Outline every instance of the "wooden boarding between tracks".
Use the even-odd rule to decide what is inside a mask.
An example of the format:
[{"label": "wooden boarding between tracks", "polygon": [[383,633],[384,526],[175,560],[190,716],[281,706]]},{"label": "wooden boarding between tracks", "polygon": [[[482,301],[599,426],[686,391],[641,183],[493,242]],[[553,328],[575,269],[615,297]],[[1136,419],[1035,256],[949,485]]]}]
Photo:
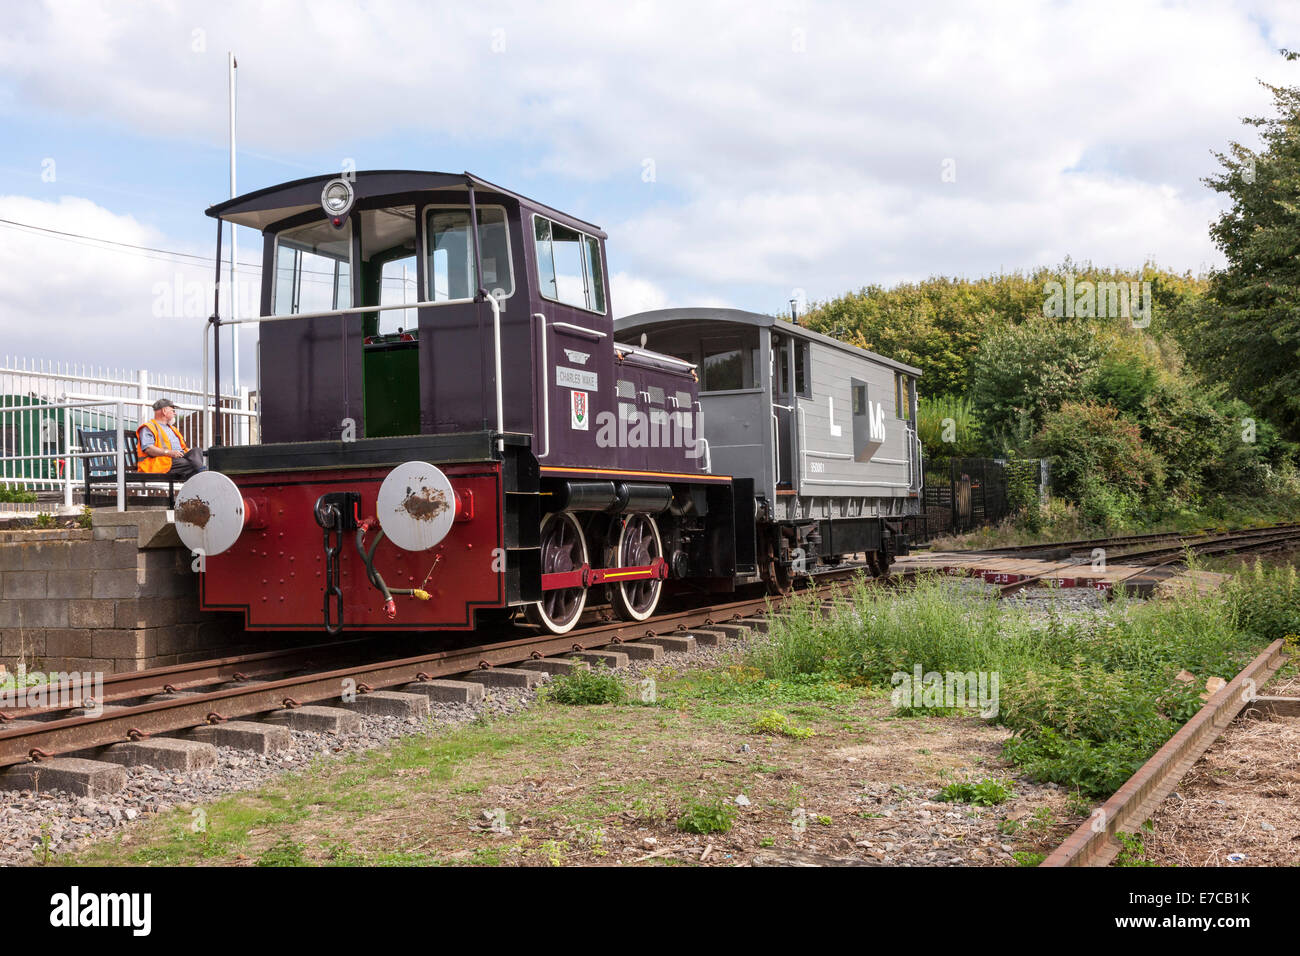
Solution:
[{"label": "wooden boarding between tracks", "polygon": [[1006,585],[1026,581],[1030,586],[1087,587],[1106,592],[1120,584],[1140,594],[1169,594],[1192,588],[1202,592],[1219,588],[1230,576],[1222,573],[1165,566],[1156,567],[1116,564],[1095,566],[1090,562],[1052,561],[967,552],[919,552],[897,560],[892,568],[896,571],[933,571],[945,574],[966,574],[996,585]]}]

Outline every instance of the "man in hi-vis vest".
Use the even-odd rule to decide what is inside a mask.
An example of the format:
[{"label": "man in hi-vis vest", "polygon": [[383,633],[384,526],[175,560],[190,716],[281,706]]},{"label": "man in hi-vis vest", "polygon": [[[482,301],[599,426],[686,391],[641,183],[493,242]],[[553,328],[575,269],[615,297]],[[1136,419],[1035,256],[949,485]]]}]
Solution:
[{"label": "man in hi-vis vest", "polygon": [[153,473],[165,473],[178,478],[187,478],[206,469],[199,449],[190,449],[179,432],[173,425],[176,415],[175,406],[170,399],[163,398],[153,403],[154,418],[140,425],[137,430],[138,440],[138,471]]}]

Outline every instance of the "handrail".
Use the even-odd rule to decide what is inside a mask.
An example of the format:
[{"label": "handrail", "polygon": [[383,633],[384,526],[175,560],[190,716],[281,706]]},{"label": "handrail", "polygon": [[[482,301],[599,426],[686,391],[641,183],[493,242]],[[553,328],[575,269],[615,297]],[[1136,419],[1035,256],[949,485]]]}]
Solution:
[{"label": "handrail", "polygon": [[[494,344],[497,427],[497,447],[499,453],[504,454],[504,423],[500,315],[500,306],[495,296],[489,294],[485,297],[493,311]],[[473,232],[477,237],[477,229]]]},{"label": "handrail", "polygon": [[543,420],[543,426],[546,443],[546,452],[534,455],[539,459],[548,457],[550,448],[549,411],[549,382],[548,373],[549,367],[547,347],[547,324],[545,315],[541,313],[534,313],[534,318],[541,320],[541,373],[539,380],[542,386]]}]

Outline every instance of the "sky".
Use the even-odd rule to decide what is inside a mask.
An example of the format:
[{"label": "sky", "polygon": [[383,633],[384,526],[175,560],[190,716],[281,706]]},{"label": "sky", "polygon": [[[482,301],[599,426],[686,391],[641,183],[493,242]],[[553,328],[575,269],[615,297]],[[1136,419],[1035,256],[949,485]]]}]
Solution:
[{"label": "sky", "polygon": [[[746,2],[508,3],[374,2],[97,3],[20,1],[8,5],[0,39],[0,219],[75,235],[58,237],[0,222],[0,354],[174,373],[198,372],[201,328],[209,311],[215,226],[203,209],[229,196],[227,50],[238,56],[238,192],[345,168],[469,171],[605,228],[615,315],[662,307],[721,305],[766,312],[785,311],[792,296],[813,304],[870,284],[888,285],[938,275],[973,277],[1075,261],[1136,269],[1149,260],[1178,271],[1203,272],[1223,262],[1206,229],[1224,204],[1203,182],[1230,141],[1256,144],[1241,118],[1269,114],[1272,99],[1261,83],[1300,84],[1300,64],[1284,61],[1278,48],[1300,48],[1300,7],[1283,2],[816,3]],[[259,263],[261,236],[241,228],[238,258]],[[243,384],[254,385],[253,332],[241,340]]]}]

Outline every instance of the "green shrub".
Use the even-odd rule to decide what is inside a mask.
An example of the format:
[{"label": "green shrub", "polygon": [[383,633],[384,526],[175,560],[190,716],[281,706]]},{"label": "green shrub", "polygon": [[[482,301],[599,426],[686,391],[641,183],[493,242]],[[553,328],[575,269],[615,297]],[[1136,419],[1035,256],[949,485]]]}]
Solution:
[{"label": "green shrub", "polygon": [[0,503],[32,503],[37,501],[37,495],[34,493],[21,488],[4,485],[0,485]]},{"label": "green shrub", "polygon": [[947,785],[937,794],[936,799],[943,802],[959,802],[979,806],[994,806],[1002,803],[1014,795],[1014,789],[1009,783],[990,778],[986,778],[977,782],[958,782]]},{"label": "green shrub", "polygon": [[917,433],[928,458],[971,457],[978,455],[986,449],[980,433],[980,426],[969,398],[957,395],[944,395],[933,397],[918,397],[918,410]]},{"label": "green shrub", "polygon": [[546,698],[565,705],[582,706],[624,703],[628,698],[628,689],[622,678],[606,669],[604,664],[600,663],[594,668],[576,667],[570,673],[554,676],[546,689]]},{"label": "green shrub", "polygon": [[39,529],[46,529],[55,527],[56,523],[55,516],[49,512],[39,512],[35,517],[34,522],[34,526]]},{"label": "green shrub", "polygon": [[751,730],[755,733],[784,736],[796,739],[805,739],[815,735],[815,731],[810,728],[800,727],[794,724],[788,716],[775,709],[763,712],[751,722]]},{"label": "green shrub", "polygon": [[709,801],[693,801],[677,820],[677,829],[683,832],[702,834],[727,832],[732,828],[736,810],[726,799],[719,798]]},{"label": "green shrub", "polygon": [[257,860],[257,867],[295,867],[304,865],[303,844],[292,841],[285,836],[279,840],[267,849]]},{"label": "green shrub", "polygon": [[1055,489],[1081,504],[1080,508],[1090,520],[1103,525],[1109,515],[1121,520],[1131,519],[1143,495],[1157,493],[1164,479],[1160,459],[1142,442],[1139,425],[1121,417],[1113,406],[1089,402],[1065,402],[1060,408],[1046,415],[1042,427],[1031,442],[1032,453],[1052,460],[1052,478]]}]

